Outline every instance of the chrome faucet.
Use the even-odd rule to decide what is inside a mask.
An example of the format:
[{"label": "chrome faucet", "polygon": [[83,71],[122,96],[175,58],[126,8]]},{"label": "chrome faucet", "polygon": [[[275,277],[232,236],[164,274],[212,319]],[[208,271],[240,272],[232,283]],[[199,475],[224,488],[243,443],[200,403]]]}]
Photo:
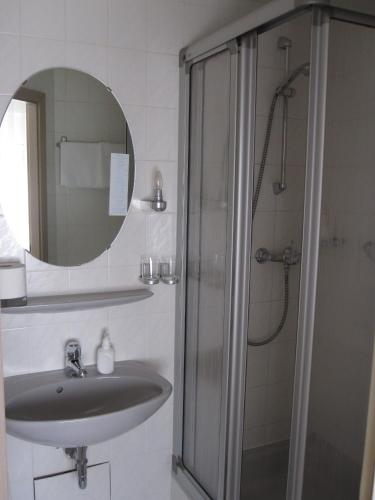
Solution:
[{"label": "chrome faucet", "polygon": [[301,253],[294,249],[293,244],[283,249],[282,253],[276,254],[271,253],[270,251],[265,248],[259,248],[256,252],[255,257],[258,263],[262,264],[268,262],[280,262],[287,266],[299,264],[301,257]]},{"label": "chrome faucet", "polygon": [[82,362],[81,351],[81,347],[79,341],[75,339],[71,339],[66,343],[65,348],[65,372],[68,377],[74,377],[83,378],[87,376],[87,371],[84,366]]}]

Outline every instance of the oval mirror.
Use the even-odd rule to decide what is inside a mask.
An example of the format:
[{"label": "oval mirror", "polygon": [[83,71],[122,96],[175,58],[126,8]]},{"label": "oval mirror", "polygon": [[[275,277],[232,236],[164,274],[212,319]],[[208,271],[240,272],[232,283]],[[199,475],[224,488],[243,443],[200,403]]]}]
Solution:
[{"label": "oval mirror", "polygon": [[132,194],[134,179],[134,153],[128,126],[121,107],[108,88],[92,76],[76,70],[61,68],[55,68],[39,72],[25,81],[12,98],[0,126],[0,202],[3,214],[11,231],[18,243],[35,257],[50,264],[65,266],[76,266],[94,259],[109,247],[119,231],[126,217]]}]

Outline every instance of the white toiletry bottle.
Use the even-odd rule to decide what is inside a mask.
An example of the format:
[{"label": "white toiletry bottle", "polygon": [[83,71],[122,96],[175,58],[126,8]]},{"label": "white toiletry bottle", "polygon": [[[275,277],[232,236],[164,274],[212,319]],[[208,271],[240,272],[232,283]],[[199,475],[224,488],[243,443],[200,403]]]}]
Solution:
[{"label": "white toiletry bottle", "polygon": [[114,370],[114,350],[112,345],[110,341],[109,334],[108,330],[105,329],[103,333],[102,344],[98,347],[97,354],[97,371],[101,374],[111,374]]}]

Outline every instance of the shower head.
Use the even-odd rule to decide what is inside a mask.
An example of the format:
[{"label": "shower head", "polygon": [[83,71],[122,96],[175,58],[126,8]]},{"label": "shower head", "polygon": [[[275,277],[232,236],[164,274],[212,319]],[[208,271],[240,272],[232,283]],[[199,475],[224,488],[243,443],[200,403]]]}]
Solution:
[{"label": "shower head", "polygon": [[278,95],[282,94],[287,88],[289,88],[293,81],[301,74],[307,77],[310,75],[310,64],[311,63],[308,62],[304,63],[299,66],[287,76],[283,82],[278,86],[275,93]]}]

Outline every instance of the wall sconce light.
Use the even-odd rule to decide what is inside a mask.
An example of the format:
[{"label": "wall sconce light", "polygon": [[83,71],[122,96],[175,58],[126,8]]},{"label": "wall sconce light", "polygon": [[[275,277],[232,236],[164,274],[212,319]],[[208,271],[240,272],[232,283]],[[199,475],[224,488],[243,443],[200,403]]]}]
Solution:
[{"label": "wall sconce light", "polygon": [[151,200],[151,208],[155,211],[160,212],[165,210],[167,206],[167,202],[163,198],[162,187],[163,189],[163,181],[162,176],[159,170],[156,170],[154,174],[153,185],[153,196]]}]

